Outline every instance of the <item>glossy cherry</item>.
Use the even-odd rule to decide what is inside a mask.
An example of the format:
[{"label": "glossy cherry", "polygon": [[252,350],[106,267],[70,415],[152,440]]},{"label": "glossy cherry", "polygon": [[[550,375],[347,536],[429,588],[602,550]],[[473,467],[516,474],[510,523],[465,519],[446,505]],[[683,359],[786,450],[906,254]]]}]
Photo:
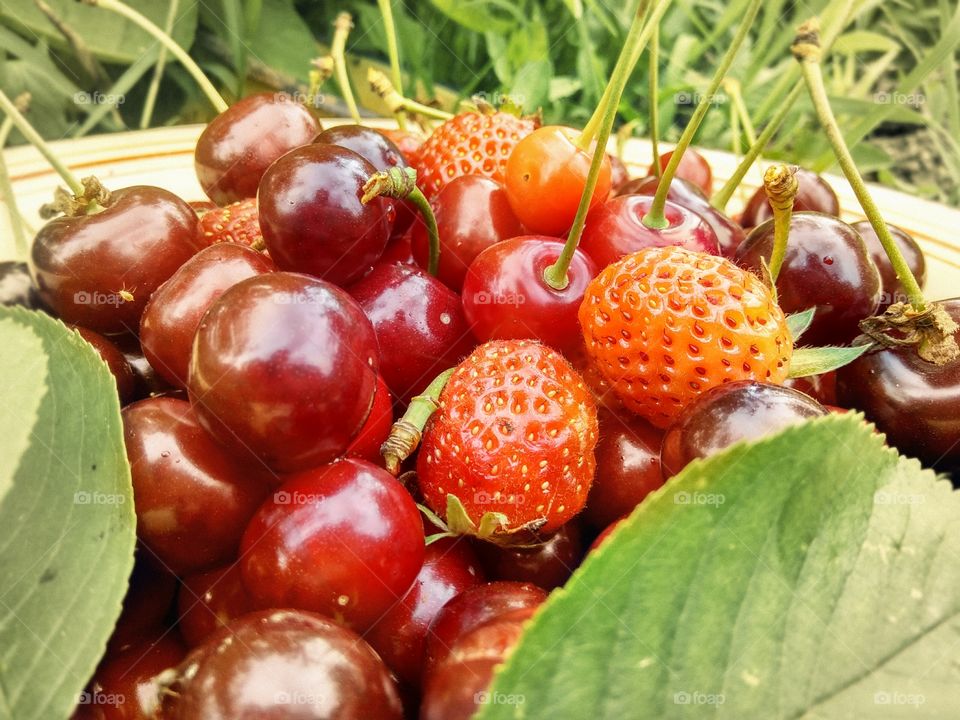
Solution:
[{"label": "glossy cherry", "polygon": [[382,377],[378,375],[376,388],[372,407],[365,423],[346,451],[345,456],[367,460],[375,464],[382,464],[383,460],[380,451],[381,446],[389,436],[394,421],[393,408],[393,399],[389,389]]},{"label": "glossy cherry", "polygon": [[694,459],[706,458],[740,441],[755,440],[806,420],[826,415],[828,410],[808,396],[786,387],[749,381],[737,381],[715,387],[687,406],[675,422],[665,433],[661,453],[662,470],[665,478],[677,474]]},{"label": "glossy cherry", "polygon": [[660,462],[660,449],[664,433],[641,418],[624,413],[615,414],[609,411],[602,411],[599,416],[600,424],[599,440],[595,450],[597,468],[584,513],[585,518],[595,529],[601,529],[623,516],[628,515],[647,495],[660,487],[663,483]]},{"label": "glossy cherry", "polygon": [[166,381],[177,387],[185,387],[195,334],[203,315],[213,302],[228,289],[242,280],[274,270],[273,263],[264,255],[244,246],[228,243],[218,243],[201,251],[185,263],[153,294],[144,311],[140,324],[140,340],[143,351],[149,362]]},{"label": "glossy cherry", "polygon": [[655,199],[651,196],[625,195],[613,198],[593,208],[588,215],[579,247],[593,259],[598,268],[604,268],[629,254],[647,248],[674,245],[701,252],[719,255],[717,235],[699,214],[682,206],[666,201],[664,214],[669,225],[662,229],[649,228],[642,221]]},{"label": "glossy cherry", "polygon": [[243,583],[239,566],[233,564],[191,574],[183,578],[177,599],[178,627],[188,647],[192,648],[201,644],[215,632],[236,619],[254,610],[255,606]]},{"label": "glossy cherry", "polygon": [[537,339],[559,350],[571,348],[581,342],[577,314],[587,286],[597,272],[597,266],[585,252],[576,249],[567,271],[568,285],[561,290],[553,289],[544,279],[544,271],[556,262],[563,249],[563,241],[558,238],[538,235],[527,235],[500,242],[481,252],[469,267],[462,290],[463,308],[474,336],[482,342],[494,339]]},{"label": "glossy cherry", "polygon": [[208,124],[198,139],[194,156],[196,173],[203,189],[216,204],[222,205],[256,196],[259,182],[264,173],[273,162],[290,150],[306,144],[320,131],[320,125],[307,108],[286,95],[277,93],[262,93],[249,96],[238,101]]},{"label": "glossy cherry", "polygon": [[625,163],[616,154],[606,153],[611,165],[611,194],[618,194],[615,189],[619,188],[630,181],[630,177],[628,169]]},{"label": "glossy cherry", "polygon": [[[799,212],[792,215],[785,259],[777,281],[779,304],[785,312],[791,313],[817,307],[813,322],[802,338],[802,344],[809,345],[847,344],[859,334],[859,322],[877,311],[881,296],[880,275],[860,235],[850,226],[834,217],[819,213]],[[759,273],[762,269],[762,260],[769,261],[773,245],[773,220],[752,229],[735,257],[738,263]]]},{"label": "glossy cherry", "polygon": [[[869,353],[837,371],[837,395],[841,405],[861,410],[887,437],[888,442],[905,454],[918,458],[926,465],[945,469],[954,469],[960,466],[960,359],[939,367],[921,359],[913,348],[890,348]],[[960,322],[960,298],[954,298],[943,303],[953,319]]]},{"label": "glossy cherry", "polygon": [[83,327],[71,326],[75,331],[95,349],[108,368],[116,383],[121,406],[133,400],[136,389],[136,379],[133,369],[122,352],[113,342],[102,335]]},{"label": "glossy cherry", "polygon": [[[851,225],[860,234],[866,244],[869,253],[880,273],[883,293],[878,312],[881,312],[895,302],[909,302],[905,292],[870,222],[864,220]],[[922,289],[926,280],[926,261],[922,250],[916,240],[902,229],[892,225],[887,225],[891,234],[919,285]]]},{"label": "glossy cherry", "polygon": [[368,628],[405,594],[422,567],[424,555],[424,536],[418,508],[403,486],[385,470],[363,460],[346,459],[292,476],[259,509],[244,534],[240,555],[244,584],[259,607],[290,607],[319,612],[361,632]]},{"label": "glossy cherry", "polygon": [[190,398],[204,427],[236,453],[253,453],[273,469],[286,473],[314,466],[342,455],[364,424],[372,406],[376,383],[378,354],[376,336],[363,311],[347,293],[330,284],[305,275],[277,272],[246,279],[225,292],[209,309],[197,330],[188,380]]},{"label": "glossy cherry", "polygon": [[246,615],[233,622],[190,653],[178,669],[178,675],[166,691],[162,717],[169,720],[287,720],[291,718],[310,720],[402,720],[402,709],[394,681],[381,660],[362,638],[328,619],[311,613],[288,610],[267,610]]},{"label": "glossy cherry", "polygon": [[0,262],[0,305],[7,306],[21,306],[30,309],[39,309],[41,304],[27,264],[23,262],[12,261]]},{"label": "glossy cherry", "polygon": [[110,340],[120,350],[133,372],[135,382],[132,400],[138,400],[155,395],[168,394],[177,390],[164,379],[149,362],[144,355],[139,338],[135,335],[128,333],[110,336]]},{"label": "glossy cherry", "polygon": [[138,536],[163,563],[177,573],[192,571],[225,562],[235,554],[246,525],[268,492],[262,466],[234,457],[209,437],[200,425],[189,403],[179,399],[158,397],[140,401],[123,409],[124,438],[132,476]]},{"label": "glossy cherry", "polygon": [[420,149],[424,141],[424,137],[414,132],[388,128],[377,130],[390,140],[402,153],[408,165],[417,168],[420,160]]},{"label": "glossy cherry", "polygon": [[825,406],[836,406],[838,403],[836,389],[836,371],[799,378],[789,378],[785,381],[784,385],[806,394]]},{"label": "glossy cherry", "polygon": [[187,260],[203,247],[197,216],[189,205],[168,191],[149,186],[133,186],[113,192],[105,208],[95,214],[55,218],[41,228],[32,245],[32,263],[41,300],[64,321],[104,333],[137,332],[143,310],[151,294]]},{"label": "glossy cherry", "polygon": [[390,263],[420,267],[413,254],[411,243],[411,237],[412,231],[408,231],[405,235],[390,241],[380,259],[379,263]]},{"label": "glossy cherry", "polygon": [[468,540],[464,538],[441,538],[426,547],[423,565],[413,584],[400,601],[394,604],[364,636],[399,678],[415,688],[420,684],[422,666],[431,625],[446,603],[465,591],[483,582],[483,572]]},{"label": "glossy cherry", "polygon": [[[544,126],[533,131],[517,144],[506,163],[505,186],[510,204],[517,217],[529,232],[554,236],[563,235],[572,224],[585,186],[592,155],[576,146],[581,132],[572,128],[559,126]],[[611,186],[611,170],[609,160],[605,157],[591,201],[592,206],[607,199]]]},{"label": "glossy cherry", "polygon": [[[695,185],[708,197],[712,194],[712,171],[708,161],[692,147],[688,147],[682,156],[675,175]],[[661,171],[665,170],[673,154],[673,150],[660,155],[659,162]],[[656,176],[655,167],[652,163],[647,174]]]},{"label": "glossy cherry", "polygon": [[551,590],[564,584],[579,564],[584,551],[578,519],[573,519],[541,543],[529,546],[505,547],[478,540],[475,545],[487,576],[492,580],[526,582],[547,590]]},{"label": "glossy cherry", "polygon": [[[794,212],[809,211],[822,213],[836,217],[840,216],[840,207],[839,200],[834,190],[820,175],[799,167],[796,172],[798,183],[798,190],[794,202]],[[764,189],[760,187],[749,199],[740,218],[741,224],[746,228],[753,228],[773,218],[773,213]]]},{"label": "glossy cherry", "polygon": [[134,566],[123,602],[121,614],[115,626],[108,645],[108,652],[115,653],[146,640],[155,639],[161,633],[177,592],[177,578],[149,549],[140,544],[136,550]]},{"label": "glossy cherry", "polygon": [[261,229],[270,255],[279,269],[310,274],[338,285],[346,285],[367,273],[383,253],[391,233],[395,214],[394,200],[378,196],[365,205],[361,203],[364,185],[377,168],[354,151],[336,145],[312,144],[292,151],[275,162],[263,176],[257,195]]},{"label": "glossy cherry", "polygon": [[436,375],[459,362],[473,348],[469,328],[457,294],[419,268],[392,264],[379,263],[370,274],[349,288],[349,292],[366,314],[376,334],[380,350],[380,372],[394,396],[404,403],[423,390]]},{"label": "glossy cherry", "polygon": [[[437,277],[455,291],[460,292],[469,266],[479,253],[495,243],[524,234],[523,227],[510,206],[506,192],[502,186],[489,178],[476,175],[467,175],[455,178],[441,189],[432,201],[441,247]],[[414,223],[411,238],[411,247],[417,262],[421,267],[427,268],[429,252],[429,242],[426,225],[418,218]]]}]

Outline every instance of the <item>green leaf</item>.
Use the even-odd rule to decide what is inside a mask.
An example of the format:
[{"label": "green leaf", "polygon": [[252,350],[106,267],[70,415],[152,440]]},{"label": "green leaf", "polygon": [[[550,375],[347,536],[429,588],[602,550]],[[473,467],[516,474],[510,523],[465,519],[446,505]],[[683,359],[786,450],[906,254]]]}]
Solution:
[{"label": "green leaf", "polygon": [[504,3],[495,3],[488,0],[431,0],[431,4],[454,21],[464,27],[479,33],[491,32],[503,35],[510,33],[514,28],[515,23],[523,20],[523,16],[519,15]]},{"label": "green leaf", "polygon": [[133,562],[135,527],[129,469],[125,455],[118,400],[112,376],[95,351],[74,332],[44,314],[4,308],[0,312],[0,374],[4,379],[4,405],[0,415],[0,450],[4,460],[0,474],[0,566],[4,578],[0,598],[0,644],[4,659],[0,667],[0,719],[45,720],[68,718],[102,654],[119,612]]},{"label": "green leaf", "polygon": [[799,378],[823,373],[838,369],[852,362],[870,350],[872,345],[867,344],[848,347],[825,346],[821,347],[806,347],[795,349],[791,357],[789,377],[794,378]]},{"label": "green leaf", "polygon": [[960,500],[949,484],[888,448],[859,415],[846,414],[809,421],[758,442],[738,445],[705,461],[695,462],[645,501],[541,608],[487,695],[494,699],[476,716],[482,720],[584,718],[595,720],[699,718],[833,720],[954,717],[960,698],[957,642],[960,624]]},{"label": "green leaf", "polygon": [[880,33],[863,30],[855,30],[843,34],[838,37],[833,47],[835,53],[850,54],[869,52],[886,52],[900,49],[900,44],[888,36]]},{"label": "green leaf", "polygon": [[513,101],[520,105],[525,113],[533,113],[549,101],[550,81],[553,70],[549,60],[543,59],[525,63],[516,74],[514,82],[510,90],[510,96]]},{"label": "green leaf", "polygon": [[804,311],[787,315],[786,322],[795,344],[810,326],[813,320],[816,310],[815,306]]},{"label": "green leaf", "polygon": [[310,29],[288,1],[281,0],[263,0],[259,24],[251,34],[249,45],[250,55],[266,65],[301,80],[306,80],[310,60],[317,55],[317,46]]}]

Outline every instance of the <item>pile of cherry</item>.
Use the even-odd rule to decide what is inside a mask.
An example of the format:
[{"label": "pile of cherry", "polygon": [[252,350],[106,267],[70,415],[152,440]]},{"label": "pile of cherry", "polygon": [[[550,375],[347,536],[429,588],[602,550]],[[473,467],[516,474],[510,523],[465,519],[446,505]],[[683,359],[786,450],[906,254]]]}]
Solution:
[{"label": "pile of cherry", "polygon": [[[670,186],[664,230],[644,225],[658,178],[630,179],[616,158],[605,160],[581,241],[559,290],[543,281],[575,216],[591,156],[575,146],[576,132],[501,112],[462,112],[423,140],[412,134],[347,125],[322,130],[310,112],[283,96],[257,95],[238,102],[209,125],[196,147],[196,171],[212,203],[187,203],[156,186],[118,189],[43,227],[33,244],[32,279],[7,266],[4,302],[40,307],[72,325],[98,350],[117,380],[133,484],[140,550],[120,621],[76,718],[468,718],[485,700],[492,673],[519,639],[525,621],[613,525],[692,460],[832,410],[861,408],[902,451],[944,470],[960,461],[960,362],[933,369],[905,347],[871,352],[838,372],[797,381],[786,380],[792,345],[784,313],[818,309],[803,344],[848,344],[860,333],[857,325],[903,295],[871,226],[841,222],[836,194],[821,177],[802,170],[777,302],[759,276],[774,242],[770,207],[760,190],[737,222],[710,206],[711,169],[691,150]],[[367,181],[377,172],[412,166],[436,217],[440,248],[437,276],[430,275],[430,233],[413,200],[384,195],[361,201]],[[406,440],[421,447],[394,474],[379,451],[407,407]],[[897,230],[896,239],[922,283],[924,258],[912,238]],[[960,300],[945,305],[960,320]]]}]

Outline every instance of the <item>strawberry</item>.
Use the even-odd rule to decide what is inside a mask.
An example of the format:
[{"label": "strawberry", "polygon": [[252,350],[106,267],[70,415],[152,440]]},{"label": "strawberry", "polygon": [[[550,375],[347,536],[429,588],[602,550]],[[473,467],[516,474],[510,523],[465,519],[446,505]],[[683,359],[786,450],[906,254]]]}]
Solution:
[{"label": "strawberry", "polygon": [[499,111],[489,112],[466,111],[459,114],[436,128],[419,149],[418,185],[427,198],[432,198],[448,183],[455,178],[466,175],[479,175],[488,177],[502,184],[507,160],[518,142],[538,127],[539,122],[533,118],[521,118],[511,113]]},{"label": "strawberry", "polygon": [[263,247],[263,239],[260,228],[256,198],[249,198],[221,207],[210,209],[201,216],[200,225],[204,241],[211,245],[220,242],[231,242],[259,249]]},{"label": "strawberry", "polygon": [[578,314],[589,356],[626,407],[659,427],[667,427],[687,404],[714,386],[734,380],[751,379],[778,384],[787,378],[793,342],[783,313],[767,287],[756,276],[725,259],[673,246],[640,250],[607,267],[589,284]]},{"label": "strawberry", "polygon": [[597,440],[597,411],[590,393],[573,367],[560,354],[537,342],[529,340],[501,340],[481,345],[455,369],[439,398],[439,408],[425,428],[417,464],[419,486],[427,505],[445,518],[451,532],[468,533],[506,544],[527,538],[532,531],[548,533],[559,528],[583,509],[595,470],[594,448]]}]

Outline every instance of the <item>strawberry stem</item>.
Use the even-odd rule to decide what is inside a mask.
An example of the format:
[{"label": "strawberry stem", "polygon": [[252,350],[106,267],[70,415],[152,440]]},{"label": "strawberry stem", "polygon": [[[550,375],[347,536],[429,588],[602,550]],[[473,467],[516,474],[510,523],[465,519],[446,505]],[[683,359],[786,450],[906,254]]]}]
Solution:
[{"label": "strawberry stem", "polygon": [[[392,8],[392,0],[377,0],[383,21],[387,42],[387,51],[389,59],[393,84],[399,94],[403,95],[403,86],[402,73],[399,58],[396,29]],[[406,130],[406,114],[401,110],[395,113],[399,129]]]},{"label": "strawberry stem", "polygon": [[193,78],[216,110],[220,114],[229,108],[226,102],[196,63],[168,34],[143,15],[119,0],[83,0],[86,4],[104,9],[120,15],[132,22],[159,42],[179,61]]},{"label": "strawberry stem", "polygon": [[450,120],[454,115],[439,109],[419,103],[403,96],[394,86],[386,75],[381,71],[371,67],[368,71],[368,82],[371,88],[385,103],[392,114],[396,114],[403,111],[442,121]]},{"label": "strawberry stem", "polygon": [[394,475],[398,473],[402,462],[408,458],[416,449],[422,436],[422,432],[428,420],[439,407],[439,396],[456,368],[450,368],[437,376],[420,395],[413,398],[402,418],[394,423],[389,436],[381,447],[381,453],[384,458],[386,469]]},{"label": "strawberry stem", "polygon": [[654,199],[649,210],[642,220],[647,227],[658,229],[666,228],[669,224],[664,215],[664,211],[671,182],[675,176],[684,152],[689,146],[714,100],[716,94],[750,29],[763,0],[751,0],[735,36],[723,57],[708,87],[706,93],[702,95],[692,116],[681,136],[660,179]]},{"label": "strawberry stem", "polygon": [[348,36],[353,27],[352,16],[347,12],[340,12],[333,23],[334,33],[331,45],[330,55],[333,59],[336,78],[343,98],[350,114],[356,123],[361,123],[360,113],[352,90],[346,60],[345,48]]},{"label": "strawberry stem", "polygon": [[427,228],[429,241],[428,273],[436,278],[439,267],[440,241],[435,216],[427,199],[416,185],[417,173],[414,168],[403,168],[393,167],[386,171],[377,172],[370,177],[363,187],[364,193],[360,201],[365,205],[377,196],[384,196],[409,201],[416,206]]},{"label": "strawberry stem", "polygon": [[768,268],[770,273],[771,283],[774,287],[785,258],[794,202],[799,185],[796,176],[796,168],[783,165],[773,165],[767,169],[764,175],[764,189],[773,211],[774,227],[774,235],[773,248]]},{"label": "strawberry stem", "polygon": [[[605,156],[605,151],[617,114],[621,97],[632,72],[639,58],[663,15],[673,0],[659,0],[648,15],[640,6],[633,18],[627,37],[604,94],[601,106],[606,102],[596,137],[596,143],[586,181],[574,221],[558,260],[544,270],[544,280],[550,288],[561,290],[568,285],[567,271],[580,239]],[[586,128],[580,138],[588,134]]]}]

